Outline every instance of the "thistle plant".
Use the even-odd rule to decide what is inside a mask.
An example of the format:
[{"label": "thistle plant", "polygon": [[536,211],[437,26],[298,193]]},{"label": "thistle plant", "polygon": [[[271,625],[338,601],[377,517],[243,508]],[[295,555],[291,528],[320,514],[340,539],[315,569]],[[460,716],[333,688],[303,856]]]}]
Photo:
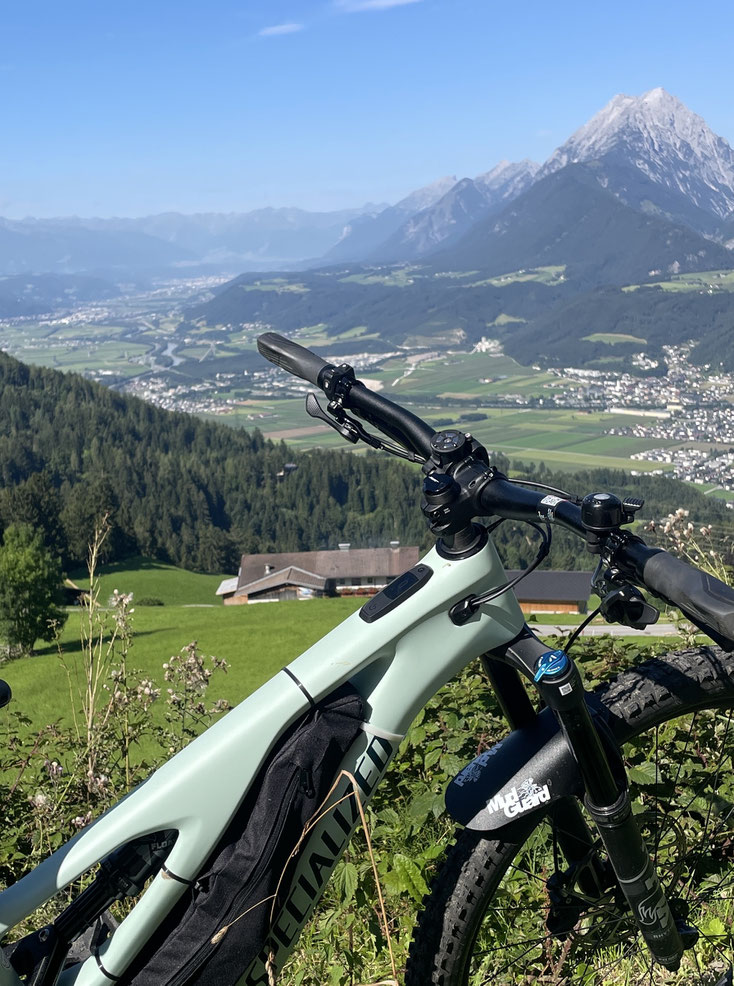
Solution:
[{"label": "thistle plant", "polygon": [[163,666],[165,680],[168,684],[166,701],[167,705],[165,738],[168,754],[173,754],[182,748],[192,739],[211,724],[214,718],[231,708],[229,702],[221,698],[208,706],[205,700],[205,694],[213,674],[220,671],[226,673],[228,663],[211,655],[207,661],[199,651],[196,641],[192,641],[177,654],[172,656]]}]

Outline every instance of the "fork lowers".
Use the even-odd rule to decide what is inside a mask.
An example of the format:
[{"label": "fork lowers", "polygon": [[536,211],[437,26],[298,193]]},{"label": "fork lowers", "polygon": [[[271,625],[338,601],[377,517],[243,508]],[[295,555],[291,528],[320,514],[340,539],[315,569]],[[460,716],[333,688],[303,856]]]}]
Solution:
[{"label": "fork lowers", "polygon": [[640,930],[654,959],[669,970],[676,971],[679,967],[684,945],[672,914],[670,907],[631,809],[629,793],[625,790],[614,805],[607,807],[594,806],[586,797],[586,806],[598,829],[621,888],[628,902]]},{"label": "fork lowers", "polygon": [[[585,804],[596,825],[618,882],[638,927],[655,961],[671,971],[678,970],[684,950],[684,945],[631,806],[624,770],[608,743],[597,730],[589,713],[578,668],[563,652],[552,652],[541,657],[535,670],[535,679],[544,700],[554,711],[577,762],[586,793]],[[566,658],[564,663],[558,655]]]}]

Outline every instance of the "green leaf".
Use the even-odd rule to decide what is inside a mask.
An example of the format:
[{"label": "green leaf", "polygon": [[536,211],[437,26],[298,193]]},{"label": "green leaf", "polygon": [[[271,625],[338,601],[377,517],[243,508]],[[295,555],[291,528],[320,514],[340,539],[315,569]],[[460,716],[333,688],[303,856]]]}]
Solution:
[{"label": "green leaf", "polygon": [[423,850],[420,854],[420,859],[424,861],[432,861],[443,854],[445,846],[441,844],[434,844]]},{"label": "green leaf", "polygon": [[443,755],[440,761],[441,770],[452,777],[461,771],[466,764],[465,759],[452,754],[448,753]]},{"label": "green leaf", "polygon": [[723,921],[717,917],[712,917],[702,929],[705,935],[714,938],[726,936],[726,927]]},{"label": "green leaf", "polygon": [[398,814],[393,808],[387,807],[377,812],[377,818],[382,822],[391,825],[397,825],[400,819]]},{"label": "green leaf", "polygon": [[329,982],[330,986],[339,986],[342,981],[342,977],[346,977],[346,970],[341,964],[334,964],[331,968],[329,976]]},{"label": "green leaf", "polygon": [[428,790],[414,798],[411,803],[408,810],[408,814],[411,820],[421,823],[425,820],[432,811],[435,796],[433,792]]},{"label": "green leaf", "polygon": [[333,881],[339,900],[342,905],[349,903],[353,898],[358,882],[358,876],[356,867],[352,862],[342,861],[335,872]]},{"label": "green leaf", "polygon": [[412,859],[400,853],[395,853],[392,862],[394,871],[398,874],[401,890],[407,891],[416,902],[420,903],[424,895],[428,893],[428,887],[418,867]]},{"label": "green leaf", "polygon": [[425,769],[429,769],[435,765],[441,757],[442,753],[441,749],[437,748],[429,751],[424,760],[424,765]]},{"label": "green leaf", "polygon": [[643,785],[648,785],[655,784],[659,779],[656,772],[656,768],[654,764],[649,762],[645,762],[631,767],[628,772],[630,780],[635,783]]}]

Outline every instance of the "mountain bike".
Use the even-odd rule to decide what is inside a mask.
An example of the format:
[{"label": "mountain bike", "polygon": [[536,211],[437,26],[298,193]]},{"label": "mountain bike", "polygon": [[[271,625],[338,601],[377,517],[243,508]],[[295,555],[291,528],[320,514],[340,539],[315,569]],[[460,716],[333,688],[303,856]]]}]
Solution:
[{"label": "mountain bike", "polygon": [[[265,358],[324,392],[327,408],[310,392],[305,409],[347,439],[419,464],[424,477],[420,507],[437,542],[426,555],[45,861],[0,895],[0,932],[5,934],[58,892],[86,875],[90,881],[54,921],[2,949],[0,986],[76,986],[274,983],[414,717],[446,681],[479,657],[509,727],[508,735],[463,768],[446,789],[446,808],[461,827],[419,916],[404,980],[405,986],[537,983],[725,983],[734,950],[734,770],[734,590],[626,530],[643,502],[599,491],[585,496],[506,478],[476,439],[456,429],[439,431],[357,380],[352,366],[333,364],[276,333],[264,333],[257,344]],[[491,531],[504,519],[527,523],[539,539],[533,570],[550,551],[554,525],[572,531],[598,562],[591,582],[606,620],[639,629],[656,621],[659,612],[643,591],[676,606],[715,643],[639,663],[589,694],[573,657],[573,644],[589,616],[562,649],[550,650],[526,623],[512,588],[494,546]],[[140,896],[118,928],[104,917],[113,900]]]}]

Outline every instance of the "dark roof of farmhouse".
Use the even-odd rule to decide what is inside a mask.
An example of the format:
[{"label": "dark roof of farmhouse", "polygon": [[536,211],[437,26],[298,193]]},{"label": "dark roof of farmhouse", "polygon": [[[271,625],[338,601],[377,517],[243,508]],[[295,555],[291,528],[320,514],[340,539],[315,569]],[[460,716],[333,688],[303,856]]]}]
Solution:
[{"label": "dark roof of farmhouse", "polygon": [[284,569],[294,568],[327,579],[337,579],[386,576],[394,577],[417,564],[420,552],[417,546],[372,548],[349,548],[306,552],[270,553],[243,555],[237,585],[238,590],[271,574],[282,573]]},{"label": "dark roof of farmhouse", "polygon": [[288,567],[268,574],[257,580],[243,586],[236,594],[240,595],[244,593],[248,595],[276,589],[286,586],[296,586],[304,588],[321,590],[325,588],[326,578],[299,568],[295,566]]},{"label": "dark roof of farmhouse", "polygon": [[[564,602],[575,603],[587,600],[591,593],[591,571],[571,571],[543,570],[530,573],[514,589],[519,602]],[[509,581],[521,574],[519,570],[508,570],[506,574]]]}]

